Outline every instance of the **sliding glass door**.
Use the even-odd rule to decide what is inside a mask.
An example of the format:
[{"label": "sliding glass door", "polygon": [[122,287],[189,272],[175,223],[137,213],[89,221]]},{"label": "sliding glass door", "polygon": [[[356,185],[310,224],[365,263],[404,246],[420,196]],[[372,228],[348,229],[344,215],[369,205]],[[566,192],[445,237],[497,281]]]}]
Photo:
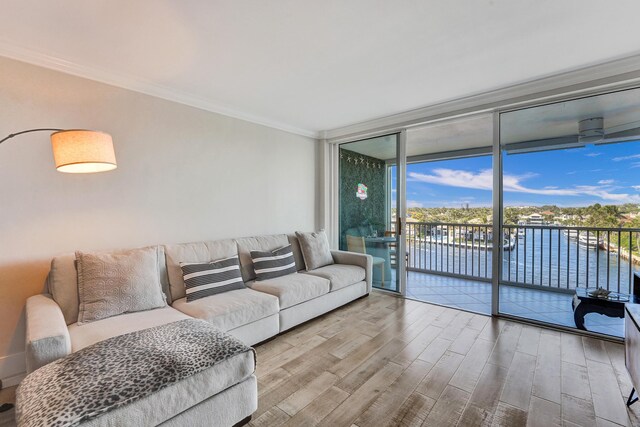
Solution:
[{"label": "sliding glass door", "polygon": [[404,208],[403,203],[404,165],[401,159],[403,141],[400,134],[395,134],[342,144],[338,147],[339,163],[339,246],[341,250],[370,254],[373,258],[373,287],[399,293],[404,287],[405,268],[407,259],[403,231]]},{"label": "sliding glass door", "polygon": [[623,336],[622,304],[628,301],[640,301],[640,89],[635,88],[528,107],[470,115],[406,128],[402,133],[339,144],[339,248],[372,255],[374,262],[374,287],[417,299],[482,313],[514,316],[539,322],[615,336]]}]

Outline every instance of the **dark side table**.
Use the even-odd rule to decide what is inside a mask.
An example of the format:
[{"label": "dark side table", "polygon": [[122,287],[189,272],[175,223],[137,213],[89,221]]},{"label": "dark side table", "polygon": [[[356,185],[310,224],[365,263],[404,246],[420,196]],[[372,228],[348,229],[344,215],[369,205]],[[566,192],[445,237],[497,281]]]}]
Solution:
[{"label": "dark side table", "polygon": [[584,326],[584,316],[589,313],[597,313],[612,317],[625,318],[625,313],[624,308],[626,303],[640,303],[640,297],[632,295],[611,292],[608,299],[593,297],[588,294],[595,289],[577,288],[572,303],[574,314],[574,319],[577,329],[586,330]]}]

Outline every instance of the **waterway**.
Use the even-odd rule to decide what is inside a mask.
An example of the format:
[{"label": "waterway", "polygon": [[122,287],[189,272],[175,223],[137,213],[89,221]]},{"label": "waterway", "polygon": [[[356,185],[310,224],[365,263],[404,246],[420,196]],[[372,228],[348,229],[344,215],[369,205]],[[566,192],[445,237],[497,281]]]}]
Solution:
[{"label": "waterway", "polygon": [[[633,272],[640,272],[640,266],[631,264],[616,253],[596,248],[594,244],[589,247],[567,236],[560,229],[526,229],[526,238],[519,238],[512,249],[503,253],[501,281],[540,286],[567,289],[573,289],[577,287],[603,287],[617,292],[630,293]],[[425,270],[465,275],[476,278],[490,279],[492,274],[492,257],[491,250],[485,250],[484,242],[476,241],[473,246],[448,245],[443,242],[422,243],[409,239],[407,247],[409,251],[409,266]]]}]

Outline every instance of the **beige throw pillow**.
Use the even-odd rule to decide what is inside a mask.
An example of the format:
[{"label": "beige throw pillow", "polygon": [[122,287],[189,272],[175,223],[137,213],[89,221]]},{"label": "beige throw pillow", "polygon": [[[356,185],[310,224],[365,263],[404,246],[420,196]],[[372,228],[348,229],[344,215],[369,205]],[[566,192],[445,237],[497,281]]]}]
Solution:
[{"label": "beige throw pillow", "polygon": [[78,324],[88,323],[121,314],[147,310],[166,306],[166,298],[162,290],[160,280],[160,257],[161,253],[158,247],[151,247],[122,252],[108,253],[90,253],[76,252],[77,267],[78,273],[79,309]]},{"label": "beige throw pillow", "polygon": [[331,253],[327,237],[324,230],[317,232],[296,232],[300,245],[307,271],[313,270],[334,263]]}]

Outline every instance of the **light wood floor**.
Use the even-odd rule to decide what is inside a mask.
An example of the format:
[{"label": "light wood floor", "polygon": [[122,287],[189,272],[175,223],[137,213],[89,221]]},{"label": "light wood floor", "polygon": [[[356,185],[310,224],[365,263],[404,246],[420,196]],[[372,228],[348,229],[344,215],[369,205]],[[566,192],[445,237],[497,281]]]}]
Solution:
[{"label": "light wood floor", "polygon": [[632,388],[624,364],[624,347],[620,344],[554,331],[380,294],[375,292],[369,296],[297,328],[258,347],[259,408],[252,421],[252,426],[403,426],[595,426],[640,425],[640,402],[627,411],[624,399]]},{"label": "light wood floor", "polygon": [[[376,293],[297,328],[258,347],[259,408],[251,422],[251,426],[421,426],[587,426],[640,425],[640,402],[626,410],[625,398],[632,387],[624,366],[624,349],[622,345],[487,317]],[[13,388],[0,391],[1,401],[14,401]],[[12,411],[0,418],[0,426],[14,425]]]}]

